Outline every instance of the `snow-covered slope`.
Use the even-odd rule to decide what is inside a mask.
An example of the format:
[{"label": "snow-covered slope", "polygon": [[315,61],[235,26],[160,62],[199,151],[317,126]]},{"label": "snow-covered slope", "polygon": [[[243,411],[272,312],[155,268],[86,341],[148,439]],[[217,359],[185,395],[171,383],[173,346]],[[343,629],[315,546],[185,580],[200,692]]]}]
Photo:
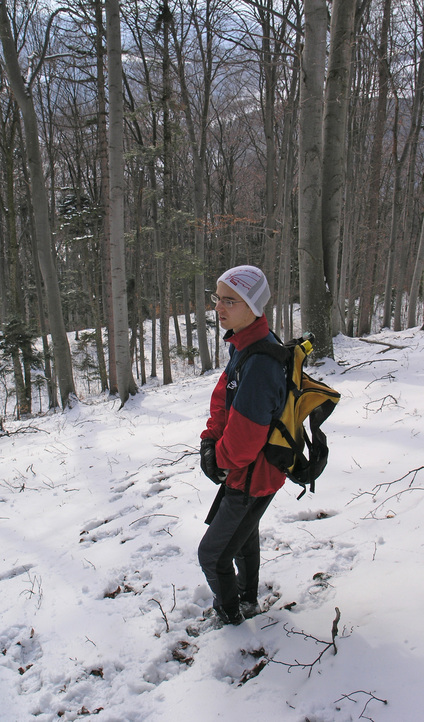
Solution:
[{"label": "snow-covered slope", "polygon": [[217,488],[199,471],[198,438],[207,418],[209,398],[220,371],[182,378],[168,387],[149,384],[120,411],[118,400],[90,397],[66,413],[7,423],[8,436],[0,437],[0,720],[7,722],[95,719],[104,722],[247,722],[265,719],[271,722],[327,722],[370,719],[380,722],[418,722],[423,719],[424,635],[424,538],[423,367],[424,335],[418,328],[400,333],[385,331],[365,342],[340,336],[335,341],[336,358],[311,372],[342,392],[342,400],[325,427],[330,447],[329,465],[317,484],[317,493],[296,501],[298,489],[288,481],[262,520],[261,595],[275,600],[269,611],[236,627],[205,631],[195,638],[185,631],[212,602],[197,560],[197,546],[205,530],[204,520]]}]

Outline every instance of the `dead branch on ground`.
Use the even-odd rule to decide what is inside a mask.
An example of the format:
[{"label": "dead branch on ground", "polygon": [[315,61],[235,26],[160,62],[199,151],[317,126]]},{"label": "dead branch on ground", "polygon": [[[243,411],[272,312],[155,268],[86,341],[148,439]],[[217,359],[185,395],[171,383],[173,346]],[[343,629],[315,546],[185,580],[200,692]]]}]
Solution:
[{"label": "dead branch on ground", "polygon": [[407,348],[412,348],[408,345],[400,345],[392,344],[388,342],[384,341],[374,340],[363,338],[359,338],[358,340],[366,343],[385,346],[386,348],[380,350],[376,353],[386,353],[390,349],[394,349],[401,350]]},{"label": "dead branch on ground", "polygon": [[408,489],[412,487],[415,481],[418,472],[423,470],[424,466],[420,466],[407,472],[406,474],[398,479],[394,480],[390,482],[382,482],[376,485],[373,489],[375,496],[381,489],[386,488],[386,491],[393,485],[402,481],[412,474],[412,478],[408,485]]},{"label": "dead branch on ground", "polygon": [[308,677],[311,677],[312,670],[317,663],[319,663],[325,652],[332,648],[333,648],[335,656],[337,653],[337,649],[335,639],[338,634],[338,624],[341,616],[339,608],[335,607],[336,615],[333,621],[331,633],[332,638],[330,642],[323,640],[321,640],[310,634],[292,629],[287,629],[287,625],[285,623],[284,628],[288,637],[292,635],[301,635],[305,640],[309,639],[313,640],[316,644],[321,644],[325,646],[314,661],[309,663],[302,663],[297,660],[291,663],[282,662],[272,658],[268,661],[280,665],[287,667],[289,672],[294,668],[299,667],[303,669],[309,669]]},{"label": "dead branch on ground", "polygon": [[[149,600],[153,602],[154,602],[159,606],[163,619],[165,623],[167,634],[170,630],[170,628],[168,619],[167,614],[163,608],[161,602],[154,598],[153,598]],[[175,584],[172,584],[173,594],[173,605],[170,611],[170,613],[171,613],[175,610],[177,602],[176,601],[176,589]]]},{"label": "dead branch on ground", "polygon": [[342,371],[340,375],[342,375],[354,369],[380,362],[384,361],[385,362],[389,361],[395,363],[396,363],[396,359],[372,359],[372,360],[359,363],[349,367]]},{"label": "dead branch on ground", "polygon": [[367,719],[373,722],[371,717],[366,717],[364,714],[366,710],[371,701],[377,701],[387,705],[388,703],[387,699],[382,699],[375,696],[372,692],[368,692],[363,690],[357,690],[357,691],[342,695],[339,699],[335,700],[334,704],[346,699],[357,703],[358,700],[352,698],[355,695],[367,695],[368,698],[360,714],[358,719]]},{"label": "dead branch on ground", "polygon": [[[424,470],[424,465],[411,470],[398,479],[387,482],[381,482],[373,487],[372,491],[362,491],[354,495],[353,498],[346,504],[348,505],[357,499],[363,496],[370,496],[373,501],[376,501],[378,493],[383,490],[387,493],[393,486],[405,480],[411,475],[411,478],[406,488],[400,489],[391,494],[382,501],[371,511],[363,518],[379,519],[375,514],[392,499],[397,499],[402,495],[410,491],[424,491],[424,488],[420,487],[414,487],[413,485],[419,472]],[[387,518],[387,513],[386,516],[381,518]],[[394,512],[391,513],[395,516]]]},{"label": "dead branch on ground", "polygon": [[1,430],[1,436],[5,436],[9,437],[14,435],[26,433],[32,433],[43,432],[48,434],[51,433],[44,429],[42,429],[31,424],[27,424],[26,426],[19,427],[18,429],[11,431],[6,429],[2,423]]},{"label": "dead branch on ground", "polygon": [[[378,412],[383,410],[386,406],[393,405],[398,405],[397,399],[393,395],[389,394],[382,398],[371,401],[365,404],[365,409],[374,413],[378,413]],[[381,403],[379,408],[375,409],[369,408],[374,404]]]},{"label": "dead branch on ground", "polygon": [[[160,462],[162,466],[172,466],[177,464],[187,457],[190,456],[198,456],[200,452],[199,448],[197,448],[180,444],[176,444],[168,447],[162,446],[157,447],[170,454],[178,455],[175,459],[157,457],[159,458],[154,459],[154,462]],[[177,448],[183,446],[183,450]]]},{"label": "dead branch on ground", "polygon": [[374,383],[384,381],[388,381],[391,383],[395,381],[396,377],[390,372],[381,377],[374,379],[368,383],[365,387],[365,389],[366,389]]},{"label": "dead branch on ground", "polygon": [[162,616],[165,622],[166,628],[166,629],[167,634],[170,630],[169,624],[166,613],[165,612],[162,606],[161,602],[153,598],[149,601],[155,602],[159,607],[162,614]]},{"label": "dead branch on ground", "polygon": [[179,519],[179,516],[169,514],[159,513],[151,513],[153,514],[148,514],[141,517],[133,521],[128,525],[131,526],[136,523],[149,518],[156,517],[166,517],[170,518]]}]

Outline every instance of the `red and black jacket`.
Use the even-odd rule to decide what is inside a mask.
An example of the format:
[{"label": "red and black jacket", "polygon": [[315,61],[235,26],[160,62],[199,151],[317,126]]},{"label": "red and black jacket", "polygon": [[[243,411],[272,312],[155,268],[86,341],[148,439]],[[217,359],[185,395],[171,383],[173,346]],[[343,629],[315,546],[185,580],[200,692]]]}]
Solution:
[{"label": "red and black jacket", "polygon": [[277,342],[269,330],[265,314],[247,327],[235,334],[230,330],[223,339],[230,342],[230,359],[212,394],[210,406],[210,417],[207,422],[207,428],[201,433],[201,438],[212,438],[216,440],[216,456],[218,467],[229,470],[226,486],[245,491],[249,465],[255,461],[249,492],[250,496],[263,496],[275,493],[284,483],[285,475],[266,460],[262,450],[267,440],[269,430],[272,420],[280,416],[284,407],[286,394],[286,380],[280,362],[270,356],[263,354],[252,354],[242,366],[238,375],[235,370],[243,351],[252,343],[264,339],[273,342]]}]

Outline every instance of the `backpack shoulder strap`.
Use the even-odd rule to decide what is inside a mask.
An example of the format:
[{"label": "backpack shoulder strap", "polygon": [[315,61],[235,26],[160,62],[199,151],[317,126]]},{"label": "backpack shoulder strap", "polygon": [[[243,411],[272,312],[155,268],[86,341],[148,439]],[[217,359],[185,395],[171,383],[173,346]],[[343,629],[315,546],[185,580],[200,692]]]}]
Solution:
[{"label": "backpack shoulder strap", "polygon": [[[235,373],[238,380],[241,367],[253,354],[265,354],[274,358],[279,361],[282,365],[286,365],[292,357],[292,351],[284,346],[278,336],[270,331],[279,343],[273,343],[265,339],[260,340],[251,344],[242,352],[235,368]],[[255,460],[249,464],[244,491],[244,504],[247,505],[248,501],[252,476],[255,465]]]},{"label": "backpack shoulder strap", "polygon": [[286,364],[289,359],[291,358],[292,352],[282,344],[280,340],[276,337],[280,343],[273,343],[265,339],[253,343],[244,350],[241,355],[235,369],[237,375],[241,368],[248,358],[255,354],[264,354],[272,357],[279,361],[282,364]]}]

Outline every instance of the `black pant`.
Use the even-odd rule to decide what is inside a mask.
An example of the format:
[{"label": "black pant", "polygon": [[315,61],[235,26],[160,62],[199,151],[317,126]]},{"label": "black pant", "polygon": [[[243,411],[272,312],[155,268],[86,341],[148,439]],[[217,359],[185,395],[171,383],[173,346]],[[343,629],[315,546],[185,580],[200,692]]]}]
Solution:
[{"label": "black pant", "polygon": [[[239,607],[239,596],[248,601],[256,601],[258,592],[260,557],[259,534],[259,522],[274,495],[262,497],[248,497],[247,503],[243,492],[227,488],[215,516],[200,543],[198,553],[200,564],[215,598],[215,603],[223,606],[226,611],[230,612]],[[238,573],[236,577],[234,562],[235,561]]]}]

